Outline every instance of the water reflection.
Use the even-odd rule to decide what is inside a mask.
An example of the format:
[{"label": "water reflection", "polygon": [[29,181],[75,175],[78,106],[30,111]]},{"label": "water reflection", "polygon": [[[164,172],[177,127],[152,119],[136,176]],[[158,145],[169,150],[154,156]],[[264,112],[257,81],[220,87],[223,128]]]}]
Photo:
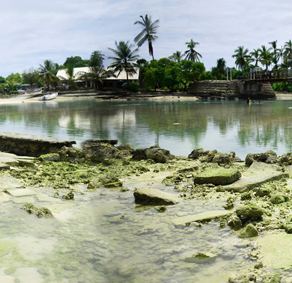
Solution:
[{"label": "water reflection", "polygon": [[248,152],[261,152],[271,149],[281,154],[291,150],[290,140],[292,136],[291,111],[292,101],[266,101],[248,106],[245,101],[193,102],[182,101],[174,102],[137,101],[113,102],[99,102],[94,99],[77,99],[69,101],[52,101],[48,102],[1,105],[0,110],[0,131],[7,131],[51,136],[61,139],[75,140],[78,146],[85,140],[91,138],[118,139],[120,143],[128,143],[135,147],[147,147],[156,144],[171,151],[175,155],[188,155],[195,147],[202,147],[206,149],[216,149],[223,152],[235,151],[239,157],[244,158]]}]

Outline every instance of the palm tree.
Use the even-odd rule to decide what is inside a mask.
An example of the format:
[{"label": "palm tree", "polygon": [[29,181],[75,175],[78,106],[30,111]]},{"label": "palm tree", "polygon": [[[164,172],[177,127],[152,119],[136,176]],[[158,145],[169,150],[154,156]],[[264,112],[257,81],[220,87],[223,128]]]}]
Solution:
[{"label": "palm tree", "polygon": [[187,60],[193,61],[196,62],[200,62],[199,57],[202,58],[202,55],[195,50],[196,45],[199,45],[199,42],[194,42],[192,38],[190,42],[186,42],[186,44],[188,48],[189,49],[185,51],[186,59]]},{"label": "palm tree", "polygon": [[129,75],[132,75],[136,73],[134,66],[135,61],[139,58],[139,57],[138,53],[137,55],[138,49],[136,49],[132,50],[133,46],[133,45],[129,43],[129,41],[126,42],[122,41],[119,42],[115,41],[116,49],[109,48],[115,55],[115,57],[107,57],[112,60],[114,60],[113,61],[109,67],[113,69],[114,73],[118,73],[118,76],[123,70],[126,72],[127,82],[127,86],[128,84]]},{"label": "palm tree", "polygon": [[292,58],[292,42],[290,39],[289,41],[285,43],[284,48],[284,56],[287,57],[283,60],[286,61],[288,64],[285,65],[291,66],[291,63],[290,65]]},{"label": "palm tree", "polygon": [[176,62],[180,62],[184,55],[180,52],[182,51],[176,51],[176,52],[172,54],[169,58],[170,59],[175,61]]},{"label": "palm tree", "polygon": [[278,47],[277,49],[277,40],[273,41],[268,43],[271,44],[273,50],[273,54],[272,63],[274,63],[275,64],[274,69],[278,69],[278,62],[281,57],[281,51]]},{"label": "palm tree", "polygon": [[144,28],[143,29],[134,39],[134,40],[137,44],[139,48],[140,47],[147,41],[148,41],[148,45],[149,53],[152,57],[154,61],[154,55],[152,43],[154,41],[159,37],[156,35],[158,27],[159,20],[154,20],[156,21],[152,22],[151,17],[149,17],[147,13],[144,18],[142,15],[140,15],[141,21],[137,21],[133,24],[137,25],[136,24],[140,25]]},{"label": "palm tree", "polygon": [[259,60],[261,64],[266,66],[266,70],[268,70],[268,68],[271,64],[273,59],[273,53],[271,53],[271,48],[266,48],[263,44],[260,50],[260,60]]},{"label": "palm tree", "polygon": [[244,46],[239,46],[234,52],[236,53],[231,57],[235,58],[235,62],[236,66],[237,66],[242,70],[247,67],[250,62],[251,57],[252,56],[248,55],[249,50],[248,49],[244,49]]},{"label": "palm tree", "polygon": [[255,61],[255,66],[258,67],[258,63],[260,58],[260,49],[255,49],[251,52],[250,53],[251,57],[253,61],[254,63]]},{"label": "palm tree", "polygon": [[42,79],[42,80],[46,82],[48,86],[48,90],[50,87],[50,83],[52,83],[58,81],[58,79],[56,75],[57,71],[57,65],[50,60],[45,60],[44,63],[44,65],[40,65],[39,70],[39,75]]},{"label": "palm tree", "polygon": [[212,68],[211,71],[213,76],[214,76],[219,80],[224,78],[225,74],[226,66],[226,62],[224,58],[221,58],[217,60],[217,66]]},{"label": "palm tree", "polygon": [[59,79],[63,80],[68,81],[69,85],[74,89],[76,89],[76,84],[75,82],[77,79],[76,75],[74,73],[74,66],[72,65],[68,65],[67,69],[66,70],[66,77],[60,76],[59,75]]},{"label": "palm tree", "polygon": [[89,72],[80,72],[75,75],[79,77],[79,78],[84,79],[88,81],[93,81],[96,89],[102,89],[103,87],[104,80],[110,77],[115,77],[115,75],[113,71],[104,69],[103,65],[104,55],[99,51],[94,51],[91,55],[89,62]]}]

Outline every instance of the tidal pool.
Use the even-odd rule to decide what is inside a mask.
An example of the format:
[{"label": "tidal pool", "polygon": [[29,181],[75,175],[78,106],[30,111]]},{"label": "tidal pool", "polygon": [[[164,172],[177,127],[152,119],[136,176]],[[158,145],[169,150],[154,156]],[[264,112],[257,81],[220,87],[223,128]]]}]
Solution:
[{"label": "tidal pool", "polygon": [[135,148],[148,147],[154,145],[170,150],[172,154],[179,156],[188,156],[194,148],[200,147],[210,150],[216,149],[221,152],[228,153],[233,150],[243,160],[248,153],[259,153],[272,149],[280,156],[291,150],[292,126],[292,101],[256,101],[250,105],[243,101],[151,101],[147,100],[127,101],[98,101],[93,98],[77,98],[66,101],[30,102],[0,105],[0,130],[4,131],[49,136],[69,140],[75,140],[78,147],[85,139],[117,139],[119,144],[128,143]]}]

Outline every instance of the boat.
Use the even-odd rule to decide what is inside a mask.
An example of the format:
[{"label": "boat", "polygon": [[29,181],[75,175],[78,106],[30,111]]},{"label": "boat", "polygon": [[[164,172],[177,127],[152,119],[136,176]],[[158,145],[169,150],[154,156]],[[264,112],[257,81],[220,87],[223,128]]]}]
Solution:
[{"label": "boat", "polygon": [[56,98],[58,96],[58,92],[54,92],[54,93],[47,94],[40,97],[39,100],[42,101],[52,100]]}]

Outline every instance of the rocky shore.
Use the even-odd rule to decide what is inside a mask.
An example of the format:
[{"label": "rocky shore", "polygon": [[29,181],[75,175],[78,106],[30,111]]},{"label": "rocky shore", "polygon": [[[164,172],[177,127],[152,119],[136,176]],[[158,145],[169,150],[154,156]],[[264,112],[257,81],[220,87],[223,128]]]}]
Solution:
[{"label": "rocky shore", "polygon": [[[289,271],[291,264],[290,256],[292,235],[292,215],[290,211],[292,198],[292,152],[279,157],[272,151],[248,155],[244,161],[237,158],[234,152],[227,154],[195,148],[186,158],[173,156],[170,152],[156,146],[142,149],[134,149],[128,144],[116,146],[116,141],[106,140],[91,140],[84,143],[82,148],[63,147],[59,152],[42,155],[37,158],[18,157],[12,154],[1,153],[0,158],[2,165],[0,180],[1,186],[1,202],[13,200],[25,211],[40,218],[57,218],[55,211],[32,202],[31,195],[36,194],[36,187],[53,188],[53,195],[43,196],[52,200],[75,201],[73,196],[92,192],[102,188],[115,189],[117,194],[131,193],[136,205],[136,211],[154,209],[160,214],[168,215],[168,210],[180,204],[187,206],[198,202],[213,202],[222,203],[221,209],[207,209],[199,213],[194,213],[190,210],[169,218],[168,222],[176,228],[194,226],[199,228],[210,223],[217,223],[221,228],[230,229],[234,238],[242,239],[242,244],[246,249],[246,266],[241,266],[241,272],[235,269],[235,275],[216,282],[242,283],[249,282],[292,282],[292,277]],[[213,261],[221,257],[220,253],[203,250],[186,255],[182,260],[194,266],[203,263],[212,266]],[[122,214],[112,223],[122,223],[127,220]],[[131,278],[131,273],[124,276]],[[81,194],[80,186],[84,187]]]}]

